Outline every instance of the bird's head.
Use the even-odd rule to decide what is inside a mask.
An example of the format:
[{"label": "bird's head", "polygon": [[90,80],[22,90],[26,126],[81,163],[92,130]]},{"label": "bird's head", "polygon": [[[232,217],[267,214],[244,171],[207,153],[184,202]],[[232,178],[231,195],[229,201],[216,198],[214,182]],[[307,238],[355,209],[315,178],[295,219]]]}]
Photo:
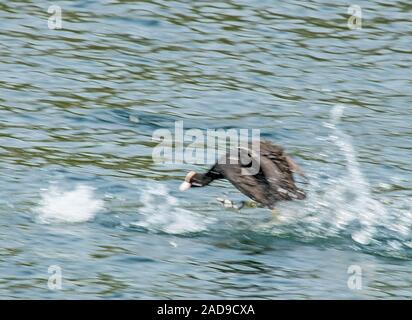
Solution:
[{"label": "bird's head", "polygon": [[186,175],[185,180],[180,186],[179,189],[181,191],[185,191],[192,187],[198,187],[202,186],[201,177],[200,178],[201,175],[193,171],[191,171]]}]

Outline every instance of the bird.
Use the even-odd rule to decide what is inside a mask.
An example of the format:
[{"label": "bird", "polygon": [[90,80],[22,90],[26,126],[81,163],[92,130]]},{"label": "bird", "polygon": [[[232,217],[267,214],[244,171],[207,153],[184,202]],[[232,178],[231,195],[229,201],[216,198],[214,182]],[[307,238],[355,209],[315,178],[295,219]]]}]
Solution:
[{"label": "bird", "polygon": [[[216,162],[206,173],[198,173],[194,171],[190,171],[186,176],[184,181],[180,186],[180,191],[185,191],[192,187],[203,187],[209,185],[212,181],[220,179],[227,179],[242,193],[261,205],[275,211],[275,205],[278,201],[287,200],[301,200],[306,198],[306,193],[296,186],[293,173],[299,174],[306,178],[306,176],[297,164],[287,155],[282,147],[271,142],[262,140],[258,142],[260,147],[258,154],[254,153],[250,145],[246,148],[237,147],[237,152],[230,151]],[[257,170],[251,171],[253,160],[258,160],[259,166]],[[233,154],[237,154],[239,161],[227,161],[233,158]]]}]

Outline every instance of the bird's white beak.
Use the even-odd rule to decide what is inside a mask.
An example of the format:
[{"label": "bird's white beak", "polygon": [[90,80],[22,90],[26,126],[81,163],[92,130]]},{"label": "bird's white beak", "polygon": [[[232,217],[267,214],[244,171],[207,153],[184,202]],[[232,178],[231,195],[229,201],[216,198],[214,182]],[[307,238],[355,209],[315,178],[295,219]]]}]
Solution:
[{"label": "bird's white beak", "polygon": [[185,181],[180,185],[179,189],[180,191],[184,191],[188,190],[191,186],[191,183]]}]

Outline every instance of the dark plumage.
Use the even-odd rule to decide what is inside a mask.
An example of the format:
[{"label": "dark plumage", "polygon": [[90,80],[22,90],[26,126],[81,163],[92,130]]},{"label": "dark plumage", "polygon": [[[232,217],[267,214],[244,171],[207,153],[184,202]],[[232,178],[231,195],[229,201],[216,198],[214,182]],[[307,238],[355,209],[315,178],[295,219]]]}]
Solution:
[{"label": "dark plumage", "polygon": [[[293,172],[303,175],[303,173],[300,169],[284,151],[281,147],[263,140],[260,144],[260,151],[259,155],[260,161],[260,166],[257,174],[251,175],[244,174],[246,170],[250,170],[251,166],[250,158],[247,164],[243,161],[237,161],[237,163],[230,163],[229,158],[229,154],[217,162],[208,172],[201,174],[194,172],[189,172],[181,186],[182,191],[186,190],[190,187],[202,187],[217,179],[227,179],[238,189],[244,194],[259,203],[272,209],[277,201],[284,200],[304,199],[306,197],[305,193],[296,186],[294,181]],[[242,159],[242,156],[239,151],[239,158]],[[251,152],[248,151],[249,157]]]}]

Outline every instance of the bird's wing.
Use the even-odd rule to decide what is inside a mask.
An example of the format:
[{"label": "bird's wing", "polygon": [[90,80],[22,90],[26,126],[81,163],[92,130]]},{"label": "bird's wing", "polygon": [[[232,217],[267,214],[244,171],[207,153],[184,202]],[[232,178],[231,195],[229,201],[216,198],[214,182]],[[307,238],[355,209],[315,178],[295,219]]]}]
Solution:
[{"label": "bird's wing", "polygon": [[275,198],[284,200],[301,199],[305,198],[305,194],[295,185],[292,174],[290,170],[285,171],[285,168],[278,167],[278,162],[275,162],[265,156],[261,156],[260,163],[261,169],[265,179],[270,187],[271,192],[276,195]]},{"label": "bird's wing", "polygon": [[261,143],[261,154],[265,155],[273,161],[276,162],[282,161],[284,165],[288,165],[287,166],[291,172],[297,173],[304,177],[306,177],[302,169],[285,153],[282,147],[275,145],[268,141],[265,141]]},{"label": "bird's wing", "polygon": [[257,157],[260,159],[254,159],[261,165],[258,174],[248,175],[241,169],[248,169],[251,163],[247,164],[242,164],[242,162],[235,164],[228,163],[229,154],[220,162],[214,166],[214,170],[231,182],[234,186],[244,194],[254,200],[266,206],[272,208],[277,201],[281,200],[304,199],[306,194],[295,186],[291,166],[282,148],[267,142],[260,143],[260,152],[256,155],[251,151],[248,157]]},{"label": "bird's wing", "polygon": [[305,193],[296,186],[293,176],[293,172],[299,171],[303,173],[297,165],[293,162],[291,158],[284,153],[283,149],[279,147],[266,142],[261,145],[260,167],[273,192],[278,193],[281,199],[301,199],[305,198]]},{"label": "bird's wing", "polygon": [[275,200],[272,196],[270,191],[270,187],[267,183],[262,174],[254,175],[245,175],[242,171],[242,166],[238,165],[224,164],[218,165],[218,168],[220,173],[228,180],[240,191],[247,196],[256,201],[264,205],[269,207],[273,207]]}]

